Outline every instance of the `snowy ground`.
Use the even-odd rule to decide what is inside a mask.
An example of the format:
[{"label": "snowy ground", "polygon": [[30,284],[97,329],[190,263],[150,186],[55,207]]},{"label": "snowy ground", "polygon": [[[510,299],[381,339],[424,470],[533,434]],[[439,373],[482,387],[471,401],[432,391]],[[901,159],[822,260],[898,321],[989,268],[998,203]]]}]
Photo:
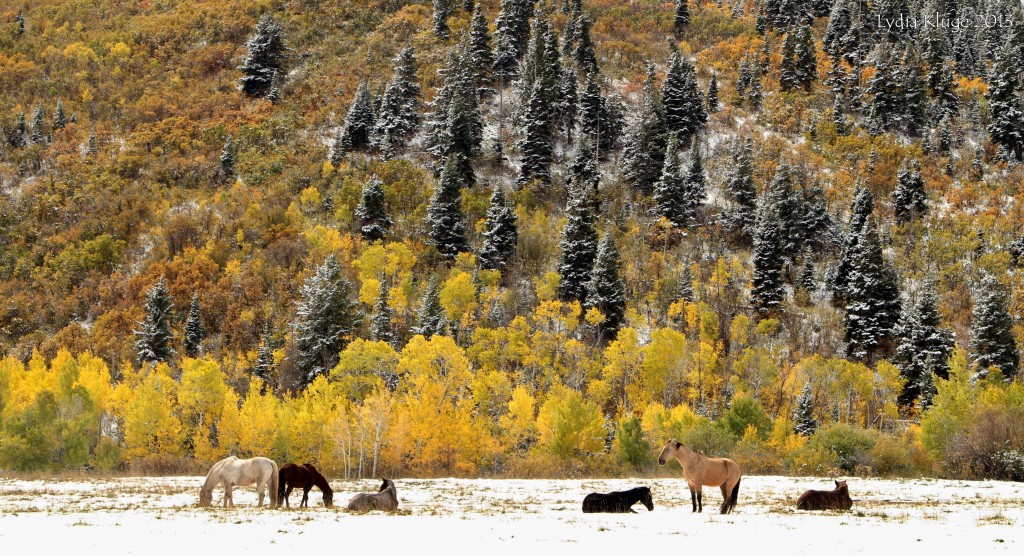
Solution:
[{"label": "snowy ground", "polygon": [[[719,489],[705,489],[705,514],[692,514],[686,485],[678,479],[564,480],[396,480],[401,503],[399,514],[350,514],[341,509],[324,509],[317,489],[309,494],[316,507],[303,510],[256,509],[256,495],[251,488],[235,491],[236,508],[196,508],[201,477],[174,477],[81,481],[31,481],[0,479],[0,552],[7,554],[50,554],[60,550],[62,555],[169,554],[196,556],[207,554],[307,554],[326,549],[330,555],[377,547],[385,555],[412,548],[419,554],[522,554],[523,548],[552,548],[571,554],[621,554],[666,549],[678,554],[732,554],[753,548],[759,555],[840,554],[891,554],[1018,553],[1024,544],[1024,483],[849,479],[854,509],[844,513],[798,513],[793,509],[796,497],[805,489],[831,487],[828,479],[773,477],[743,477],[736,513],[725,516],[714,513],[721,501]],[[655,504],[653,513],[637,504],[637,514],[581,514],[580,502],[588,492],[620,490],[644,484],[652,488]],[[375,491],[379,481],[334,481],[335,499],[342,506],[356,492]],[[213,499],[220,503],[219,489]]]}]

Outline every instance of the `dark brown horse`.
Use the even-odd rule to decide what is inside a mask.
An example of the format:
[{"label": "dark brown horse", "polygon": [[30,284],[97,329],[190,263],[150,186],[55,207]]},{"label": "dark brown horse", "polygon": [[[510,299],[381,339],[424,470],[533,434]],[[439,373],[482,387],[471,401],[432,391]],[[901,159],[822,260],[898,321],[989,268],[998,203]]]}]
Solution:
[{"label": "dark brown horse", "polygon": [[650,487],[639,487],[625,491],[606,493],[590,493],[583,499],[582,509],[583,513],[636,513],[631,507],[640,501],[651,512],[654,507]]},{"label": "dark brown horse", "polygon": [[308,494],[312,487],[316,485],[322,492],[325,507],[333,507],[333,491],[325,477],[317,471],[315,467],[309,463],[298,465],[290,462],[280,467],[279,474],[279,501],[283,499],[286,507],[290,507],[287,501],[294,487],[304,489],[300,507],[307,507]]},{"label": "dark brown horse", "polygon": [[832,491],[810,490],[803,493],[797,500],[797,509],[802,510],[849,510],[852,506],[852,501],[849,495],[848,487],[846,481],[835,481],[836,488]]}]

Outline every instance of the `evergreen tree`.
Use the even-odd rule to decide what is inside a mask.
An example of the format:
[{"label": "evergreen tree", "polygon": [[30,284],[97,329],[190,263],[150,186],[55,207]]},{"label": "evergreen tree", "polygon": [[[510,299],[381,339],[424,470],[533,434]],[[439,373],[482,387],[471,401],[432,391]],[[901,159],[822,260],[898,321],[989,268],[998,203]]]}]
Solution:
[{"label": "evergreen tree", "polygon": [[810,383],[808,380],[805,384],[800,395],[797,400],[793,418],[794,422],[794,432],[805,437],[809,437],[813,435],[817,428],[818,424],[813,414],[813,394]]},{"label": "evergreen tree", "polygon": [[236,157],[234,145],[232,137],[228,136],[226,139],[220,156],[221,170],[224,176],[229,177],[234,175],[234,169]]},{"label": "evergreen tree", "polygon": [[875,74],[869,79],[865,93],[870,100],[867,116],[869,130],[874,134],[897,129],[900,119],[900,77],[893,66],[891,45],[883,45],[875,53]]},{"label": "evergreen tree", "polygon": [[53,130],[55,131],[66,128],[68,122],[65,113],[62,99],[58,99],[53,122]]},{"label": "evergreen tree", "polygon": [[716,113],[719,109],[718,90],[718,85],[717,74],[712,74],[712,76],[708,88],[708,92],[706,97],[707,107],[707,112],[710,114]]},{"label": "evergreen tree", "polygon": [[443,76],[443,83],[437,94],[433,103],[433,111],[428,124],[428,149],[438,161],[446,163],[453,155],[458,163],[460,178],[468,187],[475,185],[476,177],[472,165],[472,160],[480,151],[483,138],[483,120],[479,108],[477,87],[473,77],[471,60],[467,51],[467,44],[459,44],[450,50],[445,68],[441,72]]},{"label": "evergreen tree", "polygon": [[892,346],[894,327],[899,318],[900,305],[897,275],[883,258],[881,243],[873,220],[869,218],[861,233],[851,260],[852,266],[846,289],[845,339],[848,357],[871,364],[890,353]]},{"label": "evergreen tree", "polygon": [[598,73],[598,64],[594,44],[591,37],[591,32],[592,22],[588,16],[582,15],[579,20],[578,40],[573,51],[573,58],[583,75],[589,76]]},{"label": "evergreen tree", "polygon": [[913,304],[906,307],[894,331],[895,336],[899,339],[894,361],[900,370],[901,377],[904,381],[904,387],[898,398],[899,404],[905,407],[911,406],[933,382],[932,373],[943,379],[948,378],[948,361],[954,345],[952,333],[940,327],[941,319],[938,310],[938,299],[932,287],[926,287]]},{"label": "evergreen tree", "polygon": [[200,352],[201,345],[205,332],[201,320],[198,294],[194,294],[191,303],[186,323],[184,347],[186,356],[192,358],[197,357]]},{"label": "evergreen tree", "polygon": [[513,259],[518,239],[518,232],[514,210],[507,205],[504,193],[500,185],[495,185],[486,218],[484,235],[485,239],[484,244],[479,253],[479,261],[482,268],[493,270],[503,270]]},{"label": "evergreen tree", "polygon": [[22,10],[20,8],[15,16],[16,30],[16,35],[20,37],[20,36],[24,35],[25,29],[25,18]]},{"label": "evergreen tree", "polygon": [[383,95],[375,123],[375,132],[380,141],[382,150],[401,148],[417,129],[421,119],[420,113],[422,108],[422,93],[416,72],[416,62],[413,47],[405,47],[394,60],[395,65],[392,78]]},{"label": "evergreen tree", "polygon": [[1013,319],[1009,311],[1006,289],[991,275],[986,273],[975,293],[974,307],[972,313],[972,340],[971,347],[979,367],[979,376],[986,377],[993,366],[998,368],[1006,380],[1013,380],[1018,374],[1020,356],[1012,330]]},{"label": "evergreen tree", "polygon": [[517,146],[523,152],[518,183],[525,184],[535,180],[539,181],[542,185],[549,185],[551,179],[550,168],[552,161],[552,115],[549,109],[550,101],[545,93],[545,82],[538,79],[531,88],[527,101],[527,109],[525,115],[525,120],[522,130],[522,137]]},{"label": "evergreen tree", "polygon": [[300,297],[294,327],[296,345],[299,356],[298,367],[301,374],[302,386],[308,385],[318,376],[326,374],[336,365],[339,355],[362,320],[357,305],[351,298],[352,287],[348,281],[341,276],[341,270],[335,256],[331,255],[316,270],[314,274],[306,279],[299,291]]},{"label": "evergreen tree", "polygon": [[345,152],[364,151],[369,149],[376,120],[371,95],[365,83],[360,83],[343,126],[340,148]]},{"label": "evergreen tree", "polygon": [[791,29],[787,34],[782,44],[782,52],[783,56],[780,68],[780,83],[782,90],[787,91],[801,88],[808,92],[817,75],[817,64],[816,49],[812,38],[809,24],[803,24]]},{"label": "evergreen tree", "polygon": [[642,103],[634,120],[626,131],[626,142],[623,149],[620,165],[624,178],[644,194],[650,194],[663,166],[663,157],[667,140],[666,120],[660,97],[654,85],[653,67],[649,66]]},{"label": "evergreen tree", "polygon": [[98,153],[98,146],[97,139],[95,134],[95,130],[91,130],[90,134],[88,139],[86,153],[91,157],[95,157]]},{"label": "evergreen tree", "polygon": [[393,223],[387,214],[387,206],[382,182],[375,174],[363,187],[361,200],[355,211],[362,237],[366,240],[371,242],[382,239],[386,235]]},{"label": "evergreen tree", "polygon": [[341,163],[344,158],[346,151],[342,140],[343,134],[343,129],[338,129],[335,134],[335,136],[328,154],[328,160],[336,167]]},{"label": "evergreen tree", "polygon": [[438,38],[445,40],[449,38],[450,30],[447,24],[448,19],[454,11],[456,6],[454,0],[433,0],[433,17],[434,31]]},{"label": "evergreen tree", "polygon": [[27,146],[30,138],[28,132],[24,112],[21,112],[18,117],[14,128],[8,135],[8,143],[14,148],[19,148]]},{"label": "evergreen tree", "polygon": [[133,332],[136,338],[135,349],[140,363],[153,362],[166,362],[176,353],[172,346],[173,334],[171,327],[174,308],[170,293],[165,280],[161,278],[156,284],[147,291],[144,307],[145,316],[144,320],[138,323],[139,327]]},{"label": "evergreen tree", "polygon": [[859,0],[836,0],[832,6],[827,27],[822,41],[824,51],[834,59],[843,58],[852,65],[859,65],[871,44],[866,36],[868,33],[864,28],[862,8]]},{"label": "evergreen tree", "polygon": [[622,324],[625,316],[626,296],[624,283],[620,276],[621,263],[619,253],[609,232],[599,241],[595,262],[586,287],[587,291],[584,309],[597,309],[605,316],[600,325],[600,336],[606,341],[614,338]]},{"label": "evergreen tree", "polygon": [[530,31],[530,20],[534,14],[534,0],[502,0],[500,11],[495,23],[495,40],[494,73],[502,83],[506,82],[517,75],[518,63],[526,49]]},{"label": "evergreen tree", "polygon": [[912,163],[903,165],[897,175],[897,184],[892,196],[893,208],[898,223],[906,223],[916,217],[924,214],[927,209],[924,183],[921,177],[919,163],[915,159]]},{"label": "evergreen tree", "polygon": [[488,27],[488,22],[483,12],[482,5],[477,2],[471,21],[469,40],[469,51],[472,58],[472,65],[474,69],[474,76],[480,98],[485,100],[494,94],[492,72],[494,64],[494,57],[492,49],[492,39]]},{"label": "evergreen tree", "polygon": [[693,287],[693,276],[689,264],[683,264],[680,274],[675,294],[676,300],[683,301],[687,303],[693,303],[695,300],[695,295]]},{"label": "evergreen tree", "polygon": [[849,224],[839,259],[838,267],[833,279],[832,288],[836,301],[840,302],[845,299],[847,283],[852,272],[858,243],[865,224],[874,209],[874,199],[869,189],[858,184],[850,209],[851,215]]},{"label": "evergreen tree", "polygon": [[466,223],[461,206],[461,191],[464,185],[461,179],[457,154],[449,157],[430,202],[426,223],[429,230],[430,242],[446,260],[453,260],[459,252],[470,251],[465,236]]},{"label": "evergreen tree", "polygon": [[779,252],[783,258],[792,261],[803,250],[805,236],[804,231],[801,227],[806,208],[803,204],[803,200],[793,186],[793,168],[786,163],[781,163],[777,168],[772,180],[768,185],[763,202],[773,207],[773,212],[776,216],[776,223],[779,233]]},{"label": "evergreen tree", "polygon": [[693,135],[700,131],[708,119],[704,106],[703,94],[699,90],[693,66],[683,58],[673,43],[665,81],[663,85],[661,102],[663,106],[664,120],[668,130],[679,133],[681,142],[685,145],[689,143]]},{"label": "evergreen tree", "polygon": [[685,178],[679,155],[679,142],[677,133],[670,133],[666,149],[661,176],[654,188],[653,199],[656,204],[656,213],[678,227],[687,225],[684,219],[687,215],[687,211],[685,195]]},{"label": "evergreen tree", "polygon": [[1016,57],[1014,45],[1008,42],[999,50],[989,75],[989,87],[986,97],[989,103],[991,118],[987,130],[992,140],[1011,152],[1018,160],[1024,159],[1024,100],[1022,100],[1020,60]]},{"label": "evergreen tree", "polygon": [[597,165],[596,154],[590,141],[585,135],[582,140],[579,141],[576,153],[569,167],[569,187],[582,188],[590,191],[592,197],[597,194],[599,187],[600,176]]},{"label": "evergreen tree", "polygon": [[249,39],[246,45],[248,52],[240,68],[244,75],[241,79],[243,93],[251,97],[265,97],[270,93],[275,75],[282,71],[286,48],[283,42],[281,28],[268,11],[260,20],[254,33]]},{"label": "evergreen tree", "polygon": [[428,340],[435,335],[446,335],[448,326],[447,319],[440,301],[440,289],[436,279],[432,277],[428,283],[417,314],[417,326],[413,329],[413,333],[424,336]]},{"label": "evergreen tree", "polygon": [[690,159],[686,169],[681,192],[682,202],[679,218],[680,225],[691,228],[696,225],[699,213],[706,200],[707,194],[707,186],[700,154],[698,146],[695,144],[690,153]]},{"label": "evergreen tree", "polygon": [[912,54],[910,48],[905,48],[899,64],[896,77],[899,89],[899,128],[905,133],[912,136],[917,136],[926,123],[926,91],[918,60]]},{"label": "evergreen tree", "polygon": [[736,85],[736,91],[738,96],[749,104],[749,106],[755,109],[759,108],[762,100],[761,73],[760,64],[756,61],[756,56],[752,51],[748,51],[745,55],[739,67]]},{"label": "evergreen tree", "polygon": [[44,142],[43,123],[43,110],[41,106],[37,106],[34,111],[33,117],[31,141],[38,144]]},{"label": "evergreen tree", "polygon": [[578,115],[580,131],[580,136],[588,140],[597,151],[598,158],[614,149],[617,143],[621,127],[621,122],[617,120],[613,104],[602,96],[600,82],[600,74],[594,73],[589,75],[584,89],[579,98]]},{"label": "evergreen tree", "polygon": [[370,334],[371,341],[381,341],[390,344],[394,344],[396,339],[392,326],[392,310],[389,304],[389,286],[386,278],[382,278],[381,281],[378,299],[371,319]]},{"label": "evergreen tree", "polygon": [[575,187],[570,192],[570,196],[566,207],[567,223],[563,229],[560,244],[560,256],[558,264],[558,272],[560,279],[558,290],[559,298],[564,301],[577,300],[583,302],[586,298],[586,289],[597,254],[598,237],[594,225],[594,217],[591,207],[590,189]]},{"label": "evergreen tree", "polygon": [[677,40],[682,40],[683,35],[685,28],[690,22],[690,14],[688,6],[688,0],[674,0],[675,8],[673,22],[673,28],[675,36]]},{"label": "evergreen tree", "polygon": [[258,347],[256,360],[252,369],[251,374],[262,381],[266,385],[271,383],[273,377],[274,365],[274,351],[278,347],[273,337],[269,319],[265,324],[260,343]]},{"label": "evergreen tree", "polygon": [[784,241],[780,223],[781,217],[778,207],[766,200],[759,207],[756,225],[753,232],[753,270],[751,302],[760,315],[767,316],[777,313],[780,309],[785,296],[782,272],[784,263],[782,250]]},{"label": "evergreen tree", "polygon": [[742,140],[738,138],[733,142],[731,150],[733,164],[727,173],[725,190],[733,204],[727,214],[727,221],[730,228],[745,237],[752,237],[756,222],[756,203],[757,189],[753,179],[753,168],[751,160],[752,145],[749,139]]}]

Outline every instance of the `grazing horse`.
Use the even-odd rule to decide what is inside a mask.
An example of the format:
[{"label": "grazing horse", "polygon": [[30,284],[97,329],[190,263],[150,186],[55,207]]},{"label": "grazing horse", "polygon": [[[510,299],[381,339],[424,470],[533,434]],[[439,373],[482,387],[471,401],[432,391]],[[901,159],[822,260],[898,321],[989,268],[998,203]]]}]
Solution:
[{"label": "grazing horse", "polygon": [[683,474],[689,488],[694,512],[702,512],[702,486],[720,486],[724,501],[720,508],[720,513],[724,514],[731,513],[737,504],[741,475],[739,467],[733,460],[725,458],[709,458],[702,453],[691,449],[674,440],[670,440],[663,449],[659,457],[659,464],[663,465],[671,458],[675,458],[683,468]]},{"label": "grazing horse", "polygon": [[581,510],[585,513],[637,513],[631,508],[635,503],[640,502],[651,512],[654,508],[650,487],[637,487],[629,490],[607,493],[591,493],[584,498]]},{"label": "grazing horse", "polygon": [[802,510],[849,510],[852,506],[852,501],[849,495],[848,487],[846,481],[841,481],[835,480],[836,488],[832,491],[810,490],[803,493],[797,500],[797,509]]},{"label": "grazing horse", "polygon": [[303,488],[303,495],[299,507],[307,507],[309,490],[314,486],[318,487],[323,494],[323,502],[326,507],[333,507],[333,492],[326,478],[310,463],[306,463],[300,466],[293,463],[287,463],[279,468],[278,504],[282,499],[288,508],[290,494],[294,488]]},{"label": "grazing horse", "polygon": [[360,493],[352,497],[348,503],[347,509],[351,511],[364,512],[372,510],[379,510],[389,512],[393,512],[397,510],[399,502],[395,485],[391,480],[383,479],[382,485],[377,493],[373,494]]},{"label": "grazing horse", "polygon": [[254,483],[260,499],[257,506],[263,506],[265,491],[269,490],[270,505],[275,508],[278,504],[278,466],[273,460],[263,457],[257,457],[249,459],[239,459],[234,456],[230,456],[213,465],[207,475],[203,486],[200,492],[200,506],[210,506],[212,502],[212,494],[215,487],[222,484],[224,491],[223,503],[224,507],[233,506],[232,488],[236,486],[246,486]]}]

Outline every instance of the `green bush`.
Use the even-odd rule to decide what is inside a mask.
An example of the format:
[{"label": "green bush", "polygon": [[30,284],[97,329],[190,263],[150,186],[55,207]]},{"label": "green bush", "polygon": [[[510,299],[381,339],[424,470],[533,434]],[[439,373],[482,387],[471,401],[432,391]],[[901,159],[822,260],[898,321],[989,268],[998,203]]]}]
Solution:
[{"label": "green bush", "polygon": [[869,454],[872,469],[875,474],[887,476],[906,476],[913,473],[913,467],[910,456],[909,446],[899,438],[890,435],[882,434],[878,438],[874,446],[870,449]]},{"label": "green bush", "polygon": [[869,452],[875,446],[877,434],[876,432],[841,423],[833,423],[818,430],[808,443],[808,447],[822,448],[834,454],[836,458],[836,464],[840,469],[849,473],[855,472],[858,466],[868,465],[870,461]]},{"label": "green bush", "polygon": [[654,462],[654,456],[651,445],[645,439],[640,420],[633,416],[619,422],[616,436],[615,449],[618,460],[638,471],[650,467]]},{"label": "green bush", "polygon": [[758,430],[758,437],[763,440],[767,438],[772,428],[772,421],[758,401],[744,397],[739,397],[733,401],[730,407],[721,418],[721,425],[730,432],[736,438],[743,438],[748,425],[752,425]]},{"label": "green bush", "polygon": [[702,452],[706,455],[712,457],[724,457],[729,455],[736,444],[737,440],[729,431],[708,421],[702,421],[686,432],[680,442],[691,448]]}]

